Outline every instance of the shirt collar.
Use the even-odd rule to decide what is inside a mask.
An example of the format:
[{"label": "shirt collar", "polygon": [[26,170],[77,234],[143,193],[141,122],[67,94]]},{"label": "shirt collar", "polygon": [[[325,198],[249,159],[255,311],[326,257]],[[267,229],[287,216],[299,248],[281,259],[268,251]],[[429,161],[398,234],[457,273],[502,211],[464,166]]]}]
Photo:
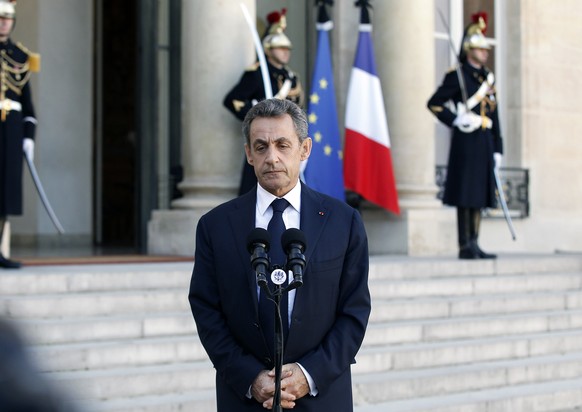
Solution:
[{"label": "shirt collar", "polygon": [[[258,212],[262,215],[264,215],[266,211],[271,204],[273,200],[278,198],[272,194],[268,192],[257,183],[257,204]],[[301,185],[299,181],[298,181],[295,187],[289,192],[283,196],[297,212],[300,212],[301,196]]]}]

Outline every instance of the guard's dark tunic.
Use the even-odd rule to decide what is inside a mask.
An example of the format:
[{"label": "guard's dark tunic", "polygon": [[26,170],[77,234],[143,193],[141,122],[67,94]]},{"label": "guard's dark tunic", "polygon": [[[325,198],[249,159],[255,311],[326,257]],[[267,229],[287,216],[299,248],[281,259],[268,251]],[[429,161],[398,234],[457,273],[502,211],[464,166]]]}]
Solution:
[{"label": "guard's dark tunic", "polygon": [[34,138],[36,125],[36,121],[29,82],[30,74],[29,51],[21,45],[8,41],[0,44],[0,216],[15,215],[22,215],[22,185],[23,163],[23,137]]},{"label": "guard's dark tunic", "polygon": [[[224,99],[223,103],[226,108],[242,121],[252,106],[266,97],[264,89],[263,79],[259,64],[257,63],[244,72],[240,80],[229,92]],[[285,67],[279,69],[267,62],[273,94],[276,95],[283,85],[286,79],[291,79],[291,89],[286,98],[303,107],[304,94],[301,83],[296,73]],[[246,193],[256,185],[257,181],[254,168],[245,161],[244,162],[243,169],[239,191],[239,195]]]},{"label": "guard's dark tunic", "polygon": [[[470,208],[496,207],[493,152],[503,153],[501,132],[498,118],[496,97],[493,81],[484,95],[472,109],[474,113],[491,120],[491,127],[481,127],[470,133],[465,133],[452,125],[457,115],[450,109],[462,102],[462,95],[457,74],[454,68],[445,75],[443,82],[428,102],[428,107],[439,120],[453,129],[448,164],[443,203],[459,207]],[[469,100],[487,79],[490,72],[487,68],[478,69],[465,62],[460,69],[463,74]],[[453,102],[450,107],[446,102]]]}]

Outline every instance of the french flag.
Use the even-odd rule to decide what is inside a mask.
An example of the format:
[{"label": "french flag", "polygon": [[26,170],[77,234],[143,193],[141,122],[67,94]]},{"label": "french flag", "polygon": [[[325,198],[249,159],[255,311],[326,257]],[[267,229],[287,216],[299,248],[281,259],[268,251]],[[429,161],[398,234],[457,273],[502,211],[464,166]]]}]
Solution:
[{"label": "french flag", "polygon": [[362,6],[358,42],[354,65],[351,74],[346,105],[344,163],[344,178],[346,188],[358,194],[367,200],[383,208],[396,214],[400,213],[392,161],[388,128],[380,81],[377,73],[371,35],[372,28],[369,17],[366,2],[359,2]]}]

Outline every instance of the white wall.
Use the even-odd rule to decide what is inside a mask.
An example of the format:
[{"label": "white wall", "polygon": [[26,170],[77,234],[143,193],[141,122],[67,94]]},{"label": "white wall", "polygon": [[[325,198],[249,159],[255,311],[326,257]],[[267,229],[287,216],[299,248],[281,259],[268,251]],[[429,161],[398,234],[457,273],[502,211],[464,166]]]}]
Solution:
[{"label": "white wall", "polygon": [[508,103],[508,127],[505,136],[506,148],[518,156],[517,163],[530,170],[530,217],[516,223],[518,242],[511,242],[504,222],[485,222],[483,229],[488,243],[498,250],[515,250],[531,252],[577,251],[582,252],[582,203],[582,142],[579,137],[579,132],[582,128],[582,109],[579,102],[582,91],[582,54],[579,42],[582,37],[582,26],[578,23],[582,10],[582,2],[566,1],[555,2],[522,0],[507,3],[507,52],[506,59],[508,78],[508,89],[503,91]]}]

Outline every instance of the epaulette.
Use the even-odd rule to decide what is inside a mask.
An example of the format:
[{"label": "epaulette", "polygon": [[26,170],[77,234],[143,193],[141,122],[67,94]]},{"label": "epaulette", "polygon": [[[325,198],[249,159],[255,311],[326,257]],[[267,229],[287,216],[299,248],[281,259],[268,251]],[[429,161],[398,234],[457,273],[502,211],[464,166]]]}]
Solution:
[{"label": "epaulette", "polygon": [[456,64],[452,66],[446,71],[447,74],[457,70],[458,66],[458,64]]},{"label": "epaulette", "polygon": [[40,72],[41,57],[39,53],[36,53],[32,52],[21,43],[16,41],[15,45],[26,54],[28,55],[29,70],[32,72]]},{"label": "epaulette", "polygon": [[260,66],[260,62],[257,61],[252,65],[248,67],[247,67],[245,71],[254,71],[258,70]]}]

